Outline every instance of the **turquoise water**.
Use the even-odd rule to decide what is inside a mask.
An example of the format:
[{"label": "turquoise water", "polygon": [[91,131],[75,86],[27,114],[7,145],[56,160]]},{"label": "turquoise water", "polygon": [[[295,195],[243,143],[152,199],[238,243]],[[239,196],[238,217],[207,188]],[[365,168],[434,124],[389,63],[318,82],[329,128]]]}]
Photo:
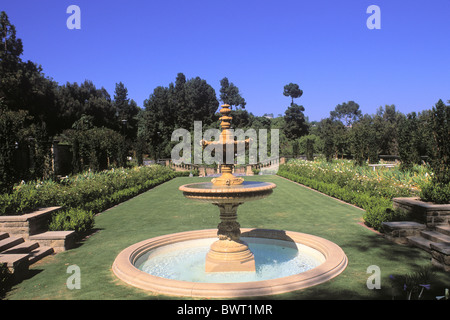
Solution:
[{"label": "turquoise water", "polygon": [[314,268],[326,260],[320,252],[304,245],[286,241],[256,238],[242,238],[248,245],[255,257],[256,272],[220,272],[208,273],[204,272],[205,264],[205,258],[210,246],[216,239],[205,239],[185,241],[153,250],[136,261],[136,266],[141,270],[155,276],[175,280],[210,283],[230,283],[260,281],[274,279],[298,274]]}]

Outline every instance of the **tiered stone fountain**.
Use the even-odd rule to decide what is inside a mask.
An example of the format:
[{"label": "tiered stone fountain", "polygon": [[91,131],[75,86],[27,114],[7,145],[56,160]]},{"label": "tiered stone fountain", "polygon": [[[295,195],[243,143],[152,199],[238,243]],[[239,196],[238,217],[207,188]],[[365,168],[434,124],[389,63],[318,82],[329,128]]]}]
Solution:
[{"label": "tiered stone fountain", "polygon": [[[347,265],[347,257],[339,246],[323,238],[302,233],[280,230],[252,229],[242,229],[237,221],[237,209],[243,203],[264,198],[272,194],[275,184],[266,182],[247,181],[232,174],[234,164],[225,162],[226,149],[231,147],[234,155],[243,143],[247,148],[249,140],[235,141],[230,129],[232,119],[230,106],[224,104],[220,110],[222,131],[219,141],[203,141],[203,146],[214,145],[223,149],[223,160],[220,166],[222,175],[208,182],[195,183],[183,185],[179,188],[187,198],[216,205],[220,212],[220,222],[217,229],[199,230],[166,235],[142,241],[123,250],[115,259],[112,269],[116,276],[130,285],[156,293],[180,296],[203,297],[244,297],[276,294],[301,289],[327,281],[343,272]],[[259,253],[258,260],[264,259],[271,270],[271,277],[260,280],[252,280],[220,282],[207,282],[207,277],[225,274],[230,279],[236,278],[241,279],[241,275],[256,274],[256,259],[247,242],[272,246],[270,250]],[[271,255],[279,256],[282,252],[290,252],[280,260],[295,260],[295,264],[308,264],[294,259],[314,260],[312,266],[296,273],[285,275],[279,263]],[[205,241],[210,244],[209,249],[202,260],[196,265],[191,261],[184,261],[186,252],[195,252],[196,248],[192,241]],[[204,272],[200,276],[196,270],[194,280],[186,280],[183,274],[189,274],[201,263]],[[145,271],[147,262],[155,264],[157,269],[163,269],[162,274]],[[182,275],[180,279],[169,276],[175,273],[173,269],[181,270]],[[167,263],[170,259],[174,259],[174,263]],[[315,258],[310,259],[308,253]]]}]

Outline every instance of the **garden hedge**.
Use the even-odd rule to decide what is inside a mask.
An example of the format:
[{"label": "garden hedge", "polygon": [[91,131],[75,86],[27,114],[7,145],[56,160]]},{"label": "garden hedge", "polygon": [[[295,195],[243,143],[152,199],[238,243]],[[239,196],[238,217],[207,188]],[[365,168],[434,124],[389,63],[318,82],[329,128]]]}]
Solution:
[{"label": "garden hedge", "polygon": [[157,165],[140,167],[112,169],[99,172],[88,172],[64,178],[59,181],[51,181],[53,180],[25,182],[15,186],[12,193],[0,195],[0,215],[16,215],[25,213],[35,210],[40,207],[60,206],[64,209],[55,214],[48,230],[74,230],[82,234],[94,227],[94,215],[150,189],[175,177],[186,175],[186,172],[175,172],[169,168]]},{"label": "garden hedge", "polygon": [[379,183],[375,186],[368,179],[365,183],[364,180],[352,179],[348,177],[345,178],[346,174],[341,172],[333,173],[321,170],[319,174],[313,175],[309,175],[305,168],[300,168],[294,164],[280,165],[278,175],[316,190],[328,195],[359,207],[366,211],[363,217],[365,224],[380,231],[382,222],[397,220],[395,221],[408,219],[400,213],[394,211],[392,205],[392,197],[410,195],[407,190],[400,188],[396,192],[389,186]]}]

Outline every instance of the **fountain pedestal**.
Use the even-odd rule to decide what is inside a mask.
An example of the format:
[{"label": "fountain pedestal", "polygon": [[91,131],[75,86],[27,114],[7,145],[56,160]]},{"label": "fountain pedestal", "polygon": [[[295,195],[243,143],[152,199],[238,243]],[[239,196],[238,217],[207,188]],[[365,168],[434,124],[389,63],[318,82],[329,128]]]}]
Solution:
[{"label": "fountain pedestal", "polygon": [[255,271],[255,261],[254,256],[245,242],[240,239],[240,225],[237,221],[237,208],[242,203],[222,203],[216,204],[220,210],[220,217],[221,221],[218,227],[218,240],[212,244],[205,260],[205,271],[208,272],[253,271]]}]

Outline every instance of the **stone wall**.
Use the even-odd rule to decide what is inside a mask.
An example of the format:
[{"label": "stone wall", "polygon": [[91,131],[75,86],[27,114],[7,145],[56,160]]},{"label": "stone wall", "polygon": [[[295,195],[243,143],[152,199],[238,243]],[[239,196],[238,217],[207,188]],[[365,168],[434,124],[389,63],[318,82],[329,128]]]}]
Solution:
[{"label": "stone wall", "polygon": [[447,244],[439,243],[435,243],[430,245],[431,248],[432,262],[433,265],[446,271],[446,272],[450,272],[450,249]]},{"label": "stone wall", "polygon": [[411,218],[415,221],[421,222],[426,224],[428,228],[434,228],[436,225],[450,223],[450,204],[434,204],[421,201],[417,198],[393,198],[393,208],[402,212],[409,214]]}]

